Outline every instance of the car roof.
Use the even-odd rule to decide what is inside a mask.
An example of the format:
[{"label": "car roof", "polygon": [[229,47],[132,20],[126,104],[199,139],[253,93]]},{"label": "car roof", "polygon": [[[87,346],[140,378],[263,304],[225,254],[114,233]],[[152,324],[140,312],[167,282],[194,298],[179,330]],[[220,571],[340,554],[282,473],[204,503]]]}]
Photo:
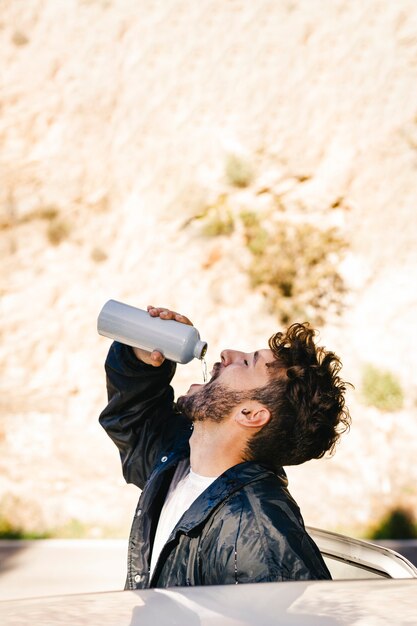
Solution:
[{"label": "car roof", "polygon": [[0,623],[4,626],[16,626],[30,624],[34,626],[48,625],[65,626],[82,624],[86,626],[162,626],[166,625],[191,626],[268,626],[274,624],[297,626],[320,626],[374,624],[402,626],[416,624],[417,579],[381,579],[370,580],[289,582],[218,586],[160,589],[155,589],[61,596],[0,602]]},{"label": "car roof", "polygon": [[315,541],[334,579],[359,578],[367,578],[377,576],[389,578],[417,578],[417,568],[402,555],[386,547],[374,544],[368,541],[357,539],[336,533],[312,527],[307,527],[308,533]]}]

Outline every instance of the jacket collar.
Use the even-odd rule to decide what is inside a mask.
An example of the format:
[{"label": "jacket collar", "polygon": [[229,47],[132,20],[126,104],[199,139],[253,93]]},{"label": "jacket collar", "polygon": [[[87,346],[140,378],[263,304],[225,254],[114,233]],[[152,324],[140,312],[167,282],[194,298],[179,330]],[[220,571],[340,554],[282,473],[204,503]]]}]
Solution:
[{"label": "jacket collar", "polygon": [[172,540],[178,531],[188,532],[193,528],[203,522],[211,512],[215,508],[232,494],[251,482],[261,479],[268,476],[273,476],[281,483],[281,487],[285,489],[288,483],[285,471],[282,467],[280,473],[275,473],[269,469],[252,461],[241,463],[230,468],[222,474],[198,497],[184,514],[169,537],[168,541]]}]

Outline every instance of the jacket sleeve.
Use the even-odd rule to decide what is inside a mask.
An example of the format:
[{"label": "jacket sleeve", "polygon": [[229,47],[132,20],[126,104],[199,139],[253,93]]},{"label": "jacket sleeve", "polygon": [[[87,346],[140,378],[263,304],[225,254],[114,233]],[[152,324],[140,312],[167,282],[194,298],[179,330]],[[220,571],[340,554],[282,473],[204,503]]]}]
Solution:
[{"label": "jacket sleeve", "polygon": [[186,418],[175,410],[173,388],[169,385],[177,367],[173,362],[167,360],[159,367],[154,367],[141,362],[135,356],[130,347],[114,342],[111,347],[105,365],[107,378],[108,404],[99,417],[99,422],[119,449],[124,477],[127,482],[143,488],[161,454],[168,449],[175,447],[177,441],[183,440],[190,432],[190,424]]}]

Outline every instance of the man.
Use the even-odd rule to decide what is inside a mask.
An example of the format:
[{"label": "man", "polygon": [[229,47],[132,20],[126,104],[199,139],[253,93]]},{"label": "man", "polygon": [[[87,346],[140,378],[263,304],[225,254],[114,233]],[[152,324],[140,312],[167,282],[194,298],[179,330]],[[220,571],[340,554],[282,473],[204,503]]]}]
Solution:
[{"label": "man", "polygon": [[[289,493],[283,465],[298,464],[332,451],[341,431],[349,427],[349,415],[344,403],[345,383],[337,376],[341,365],[338,357],[314,344],[314,331],[306,324],[294,324],[286,332],[273,335],[269,341],[269,348],[250,353],[228,350],[222,351],[220,362],[215,364],[210,381],[203,385],[192,385],[186,395],[178,398],[176,405],[170,384],[176,366],[157,351],[150,353],[116,343],[112,345],[106,363],[109,404],[100,416],[100,422],[119,449],[125,479],[142,489],[130,535],[126,588],[132,589],[154,587],[223,584],[331,578],[316,545],[306,533],[299,509]],[[187,318],[167,309],[148,307],[149,315],[191,324]]]}]

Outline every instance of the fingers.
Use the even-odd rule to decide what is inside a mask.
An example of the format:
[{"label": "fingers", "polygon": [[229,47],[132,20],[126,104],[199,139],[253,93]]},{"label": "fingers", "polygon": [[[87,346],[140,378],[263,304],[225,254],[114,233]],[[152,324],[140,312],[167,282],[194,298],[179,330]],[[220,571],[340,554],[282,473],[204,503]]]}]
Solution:
[{"label": "fingers", "polygon": [[159,367],[163,363],[165,359],[163,355],[158,351],[153,351],[152,353],[141,348],[133,347],[133,351],[137,358],[141,361],[147,364],[151,365],[155,367]]},{"label": "fingers", "polygon": [[193,325],[191,321],[185,316],[174,311],[168,309],[164,307],[156,307],[149,305],[147,309],[150,315],[154,317],[158,317],[158,316],[162,319],[172,319],[185,324],[189,325]]},{"label": "fingers", "polygon": [[151,359],[150,364],[155,367],[159,367],[163,363],[165,359],[163,355],[158,351],[153,351],[151,354]]}]

